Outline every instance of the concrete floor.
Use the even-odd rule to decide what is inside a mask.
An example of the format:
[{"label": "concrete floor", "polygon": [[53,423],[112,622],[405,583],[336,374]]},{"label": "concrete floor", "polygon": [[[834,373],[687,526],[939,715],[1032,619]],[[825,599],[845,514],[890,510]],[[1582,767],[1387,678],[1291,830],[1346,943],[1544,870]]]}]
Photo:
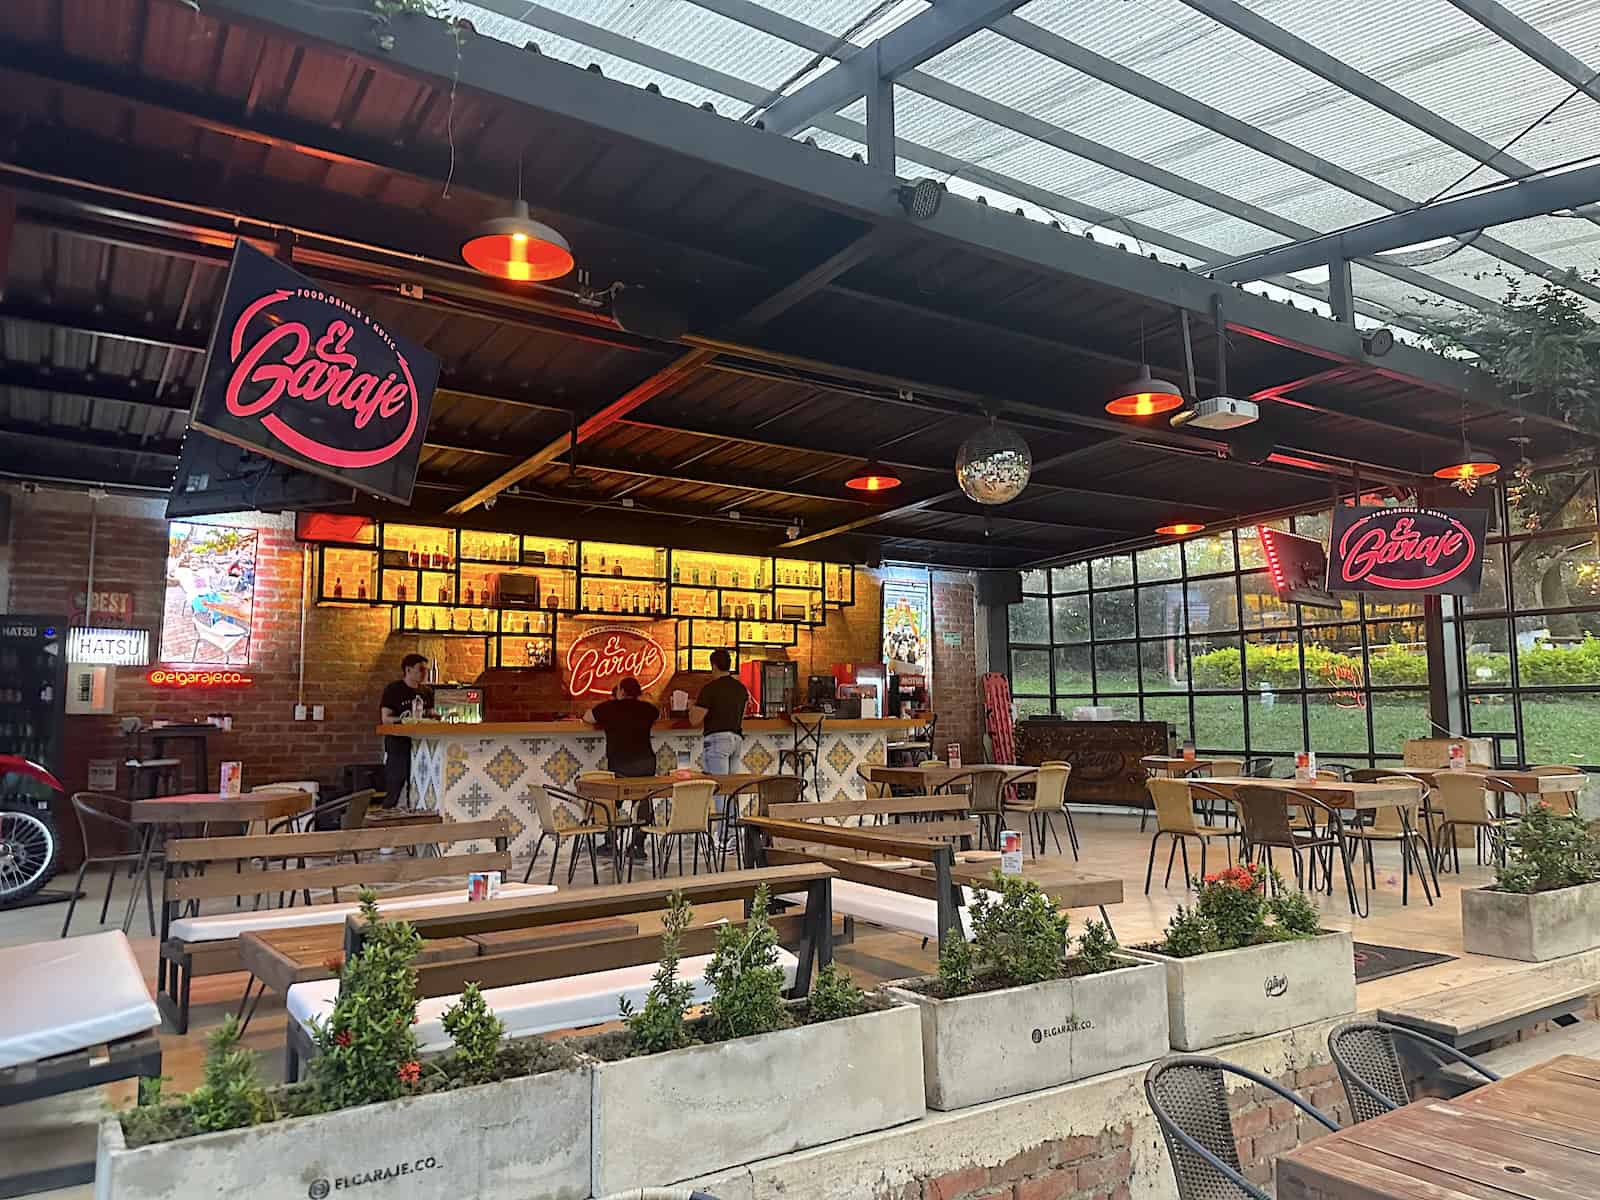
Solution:
[{"label": "concrete floor", "polygon": [[[1456,960],[1358,986],[1358,1005],[1365,1010],[1496,975],[1528,969],[1526,965],[1462,953],[1458,892],[1491,881],[1492,871],[1470,865],[1470,852],[1464,852],[1462,876],[1442,875],[1443,899],[1429,907],[1413,883],[1409,905],[1402,906],[1397,851],[1379,846],[1377,877],[1369,918],[1351,918],[1338,882],[1333,897],[1320,897],[1326,926],[1352,930],[1357,940],[1455,955]],[[1163,841],[1152,889],[1147,897],[1142,889],[1151,836],[1140,833],[1137,816],[1082,811],[1074,815],[1082,843],[1082,870],[1119,876],[1125,881],[1125,902],[1110,911],[1119,937],[1126,945],[1155,940],[1185,894],[1176,869],[1170,889],[1161,883],[1167,843]],[[196,979],[190,1032],[185,1036],[163,1035],[164,1065],[172,1090],[190,1089],[200,1079],[206,1036],[237,1003],[246,982],[242,974]],[[836,958],[864,985],[932,970],[936,956],[916,936],[860,925],[854,944],[840,947]],[[41,1131],[91,1123],[107,1103],[118,1106],[132,1102],[132,1086],[119,1085],[94,1093],[7,1110],[0,1124],[0,1162],[20,1140],[35,1145]],[[281,1079],[285,1016],[281,996],[267,996],[251,1024],[244,1042],[260,1053],[263,1077]],[[66,906],[50,905],[0,913],[0,946],[58,937]],[[96,924],[106,878],[90,876],[73,922],[74,936],[117,925],[127,900],[127,880],[118,880],[111,908],[112,926]],[[141,908],[130,936],[153,989],[158,955]],[[1027,869],[1043,882],[1074,865],[1069,854],[1064,858],[1052,848]],[[93,1189],[87,1187],[49,1193],[53,1197],[87,1200]],[[1097,914],[1092,909],[1074,912],[1074,929]],[[587,886],[581,874],[573,886]]]}]

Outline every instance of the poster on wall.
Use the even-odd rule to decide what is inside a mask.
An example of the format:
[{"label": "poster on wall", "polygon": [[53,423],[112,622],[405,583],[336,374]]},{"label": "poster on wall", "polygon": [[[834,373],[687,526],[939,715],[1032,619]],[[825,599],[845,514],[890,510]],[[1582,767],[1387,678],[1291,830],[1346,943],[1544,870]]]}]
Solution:
[{"label": "poster on wall", "polygon": [[1487,509],[1441,510],[1413,507],[1340,506],[1334,509],[1328,556],[1327,588],[1332,592],[1400,591],[1423,594],[1472,595],[1480,588],[1487,521]]},{"label": "poster on wall", "polygon": [[407,505],[410,501],[439,371],[439,359],[421,346],[389,330],[360,308],[242,241],[237,241],[223,299],[208,347],[202,379],[191,414],[191,426],[217,438],[297,468]]},{"label": "poster on wall", "polygon": [[932,665],[931,618],[931,596],[928,582],[887,579],[882,584],[882,611],[881,634],[882,656],[888,670],[898,673],[924,674],[931,683]]},{"label": "poster on wall", "polygon": [[250,662],[258,535],[253,529],[172,521],[170,525],[160,649],[161,662],[176,664],[244,665]]}]

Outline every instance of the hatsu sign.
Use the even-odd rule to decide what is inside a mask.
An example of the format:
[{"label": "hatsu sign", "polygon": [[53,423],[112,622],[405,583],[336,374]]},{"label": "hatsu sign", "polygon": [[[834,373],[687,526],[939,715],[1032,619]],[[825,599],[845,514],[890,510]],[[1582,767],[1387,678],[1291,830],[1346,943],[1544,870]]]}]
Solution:
[{"label": "hatsu sign", "polygon": [[1480,587],[1487,520],[1486,509],[1439,510],[1414,507],[1337,507],[1334,512],[1329,551],[1327,587],[1331,591],[1402,591],[1418,593],[1467,595],[1475,593]]},{"label": "hatsu sign", "polygon": [[409,503],[440,365],[436,356],[392,332],[367,313],[241,240],[236,245],[220,312],[210,340],[204,372],[191,416],[193,427],[260,454],[402,503]]},{"label": "hatsu sign", "polygon": [[660,644],[648,636],[633,629],[613,626],[590,629],[572,643],[565,656],[569,694],[575,697],[587,695],[609,695],[622,678],[632,676],[648,691],[665,673],[666,655]]}]

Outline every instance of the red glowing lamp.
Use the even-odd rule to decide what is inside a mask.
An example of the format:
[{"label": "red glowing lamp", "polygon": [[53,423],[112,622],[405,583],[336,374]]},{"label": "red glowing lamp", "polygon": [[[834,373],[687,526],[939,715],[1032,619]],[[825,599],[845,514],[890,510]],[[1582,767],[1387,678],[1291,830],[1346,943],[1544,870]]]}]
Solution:
[{"label": "red glowing lamp", "polygon": [[862,469],[845,481],[845,486],[851,490],[874,493],[900,487],[903,481],[893,470],[882,466],[875,461],[869,461]]},{"label": "red glowing lamp", "polygon": [[1180,408],[1184,402],[1178,387],[1168,381],[1153,378],[1148,364],[1142,364],[1138,376],[1127,385],[1106,406],[1106,411],[1114,416],[1141,417],[1161,414]]},{"label": "red glowing lamp", "polygon": [[486,221],[461,247],[461,256],[468,265],[483,274],[517,282],[534,282],[560,278],[573,270],[574,260],[567,240],[554,229],[531,218],[527,202],[518,199],[512,216]]},{"label": "red glowing lamp", "polygon": [[1167,536],[1185,536],[1203,531],[1207,527],[1203,524],[1190,522],[1176,522],[1160,526],[1155,529],[1155,533]]},{"label": "red glowing lamp", "polygon": [[1491,461],[1463,461],[1439,469],[1433,472],[1434,477],[1446,480],[1478,479],[1494,475],[1501,469],[1498,463]]}]

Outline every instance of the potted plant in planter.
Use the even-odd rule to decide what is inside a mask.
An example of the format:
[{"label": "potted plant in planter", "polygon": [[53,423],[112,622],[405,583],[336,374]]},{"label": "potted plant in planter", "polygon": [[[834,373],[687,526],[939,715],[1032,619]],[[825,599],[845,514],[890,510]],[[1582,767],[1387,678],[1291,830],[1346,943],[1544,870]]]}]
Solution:
[{"label": "potted plant in planter", "polygon": [[258,1077],[254,1053],[240,1047],[232,1017],[212,1037],[201,1086],[184,1096],[164,1098],[158,1083],[145,1089],[137,1107],[109,1117],[101,1124],[96,1181],[97,1200],[155,1200],[176,1195],[267,1195],[320,1198],[363,1184],[402,1179],[407,1198],[457,1200],[463,1193],[509,1200],[582,1200],[590,1195],[588,1134],[591,1080],[568,1047],[535,1039],[506,1043],[503,1028],[472,984],[442,1019],[455,1044],[454,1051],[435,1057],[419,1056],[414,1032],[417,998],[412,964],[421,942],[408,923],[383,920],[370,891],[361,896],[369,931],[364,952],[342,965],[341,990],[331,1017],[316,1030],[320,1052],[305,1083],[267,1088]]},{"label": "potted plant in planter", "polygon": [[1356,1007],[1353,946],[1350,933],[1322,930],[1317,906],[1301,891],[1289,891],[1279,875],[1259,865],[1241,864],[1200,880],[1194,908],[1179,907],[1167,926],[1163,942],[1130,951],[1140,958],[1165,965],[1171,1046],[1179,1050],[1196,1051],[1228,1042],[1259,1036],[1353,1011]]},{"label": "potted plant in planter", "polygon": [[930,1108],[944,1111],[1040,1089],[1161,1057],[1168,1048],[1164,971],[1123,955],[1105,924],[1091,921],[1070,955],[1069,919],[1035,883],[995,872],[996,896],[979,889],[971,909],[972,942],[950,939],[941,954],[938,975],[899,981],[886,986],[887,994],[916,1006],[921,1014],[924,1080]]},{"label": "potted plant in planter", "polygon": [[775,934],[767,918],[768,896],[758,889],[747,923],[722,927],[707,975],[714,995],[698,1020],[686,1019],[692,990],[677,977],[680,939],[692,919],[688,904],[676,894],[664,919],[662,954],[649,994],[636,1012],[624,1007],[625,1030],[581,1039],[577,1045],[593,1060],[593,1186],[596,1196],[676,1181],[918,1119],[925,1111],[920,1072],[920,1028],[913,1010],[864,996],[832,963],[819,974],[809,1000],[785,1003]]},{"label": "potted plant in planter", "polygon": [[1466,952],[1527,961],[1543,961],[1600,947],[1600,836],[1590,830],[1576,812],[1562,814],[1543,802],[1533,805],[1509,832],[1505,863],[1497,868],[1494,886],[1461,891],[1463,942]]}]

